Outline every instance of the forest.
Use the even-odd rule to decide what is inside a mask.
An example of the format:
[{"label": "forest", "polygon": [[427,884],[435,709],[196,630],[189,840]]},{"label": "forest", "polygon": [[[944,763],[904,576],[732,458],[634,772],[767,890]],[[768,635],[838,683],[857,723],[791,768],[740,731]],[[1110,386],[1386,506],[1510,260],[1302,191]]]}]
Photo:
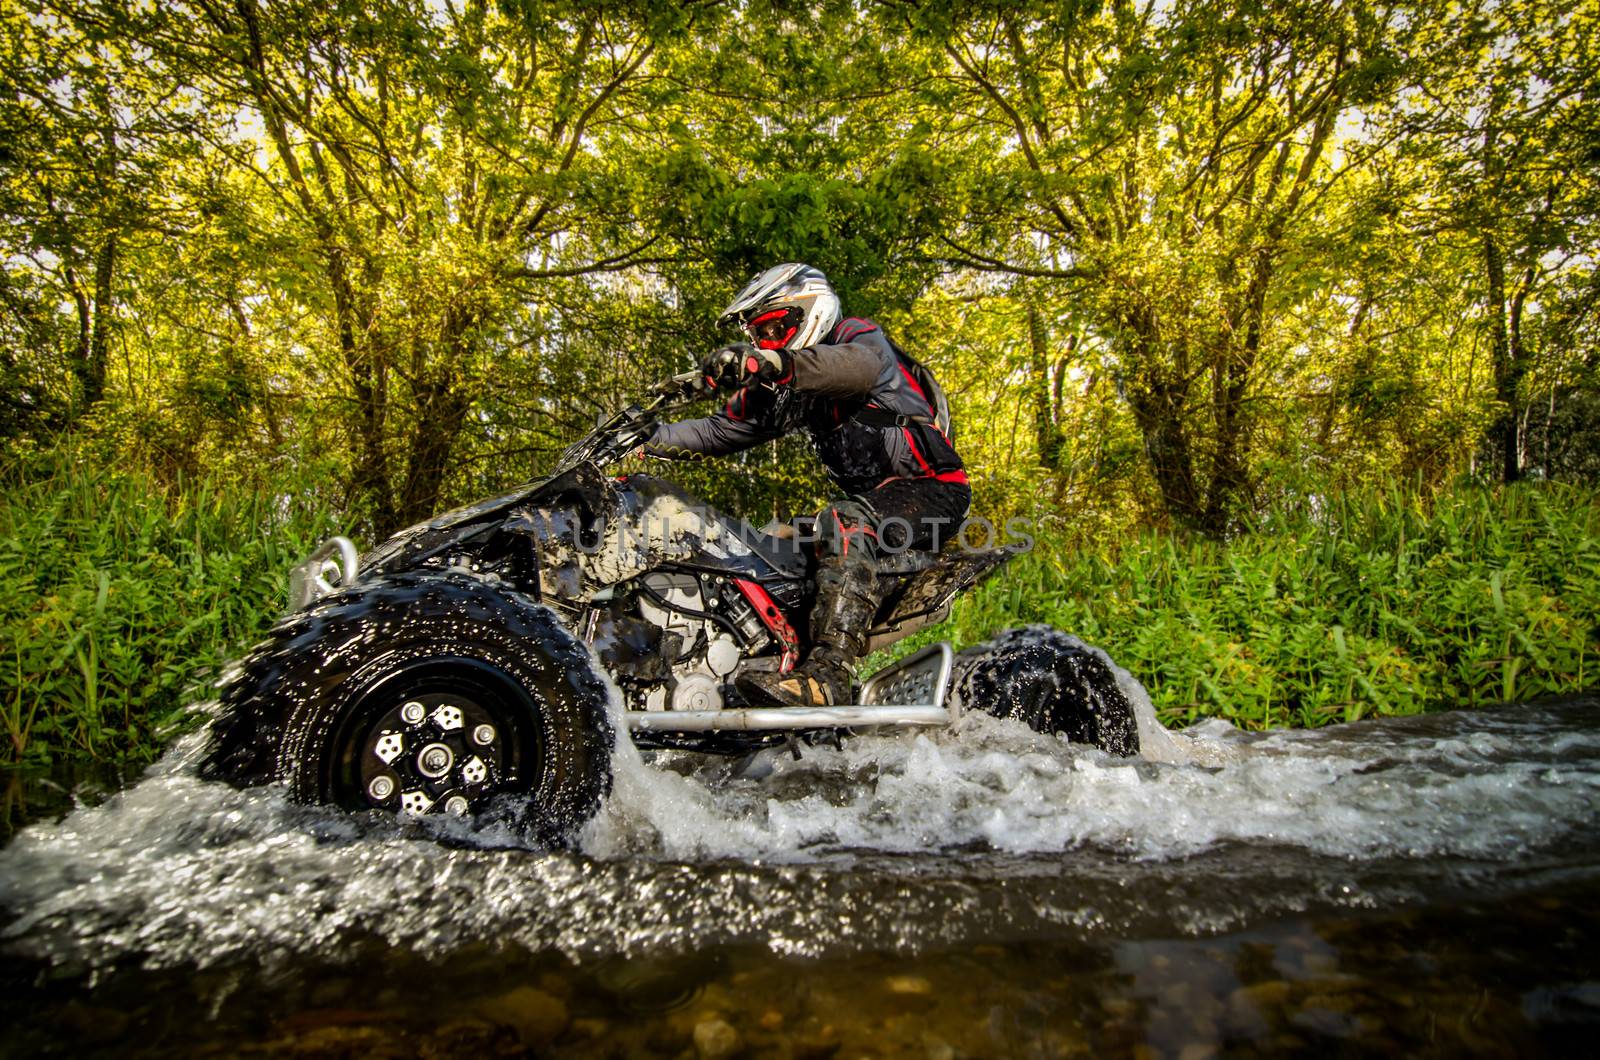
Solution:
[{"label": "forest", "polygon": [[[186,719],[185,706],[281,612],[286,569],[330,532],[370,546],[397,529],[535,476],[603,414],[731,339],[715,316],[750,275],[782,260],[826,271],[851,315],[872,317],[943,381],[980,515],[1031,520],[1036,547],[959,610],[950,629],[969,639],[1024,621],[1050,621],[1104,648],[1141,680],[1171,724],[1219,714],[1246,725],[1309,724],[1590,689],[1600,637],[1600,4],[1593,0],[1157,0],[756,2],[611,0],[0,0],[0,719],[0,761],[151,756]],[[816,509],[830,489],[802,438],[723,460],[671,466],[639,461],[754,522]]]}]

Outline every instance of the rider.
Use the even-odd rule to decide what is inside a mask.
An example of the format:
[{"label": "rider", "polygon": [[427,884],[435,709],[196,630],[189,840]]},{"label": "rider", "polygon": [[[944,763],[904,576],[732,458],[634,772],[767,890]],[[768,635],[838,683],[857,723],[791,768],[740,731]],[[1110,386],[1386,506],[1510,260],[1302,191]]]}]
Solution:
[{"label": "rider", "polygon": [[713,416],[659,426],[644,450],[655,457],[684,458],[737,452],[804,426],[824,466],[846,496],[818,512],[817,591],[811,614],[811,649],[806,661],[791,673],[757,671],[739,676],[736,684],[752,702],[786,706],[837,705],[850,702],[853,662],[865,653],[866,635],[880,601],[877,589],[877,557],[909,550],[935,551],[954,534],[968,511],[971,496],[963,464],[938,421],[940,400],[916,378],[927,371],[908,357],[870,319],[841,319],[840,302],[823,273],[805,264],[790,263],[773,266],[750,282],[719,317],[719,324],[738,323],[752,341],[717,349],[700,366],[710,386],[733,393],[725,408]]}]

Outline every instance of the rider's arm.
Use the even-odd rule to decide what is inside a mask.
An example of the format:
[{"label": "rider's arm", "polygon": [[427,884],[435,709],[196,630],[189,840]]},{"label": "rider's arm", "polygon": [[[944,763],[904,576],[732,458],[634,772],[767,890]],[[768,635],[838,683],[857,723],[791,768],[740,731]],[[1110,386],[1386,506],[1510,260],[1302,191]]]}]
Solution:
[{"label": "rider's arm", "polygon": [[891,387],[898,371],[896,358],[881,330],[871,326],[852,335],[849,341],[835,344],[821,344],[792,352],[792,386],[795,390],[835,398],[862,396]]},{"label": "rider's arm", "polygon": [[751,390],[740,390],[728,403],[725,409],[714,416],[660,425],[644,448],[648,455],[670,459],[689,459],[699,456],[719,456],[735,453],[780,436],[783,432],[781,424],[772,417],[749,406],[763,404]]}]

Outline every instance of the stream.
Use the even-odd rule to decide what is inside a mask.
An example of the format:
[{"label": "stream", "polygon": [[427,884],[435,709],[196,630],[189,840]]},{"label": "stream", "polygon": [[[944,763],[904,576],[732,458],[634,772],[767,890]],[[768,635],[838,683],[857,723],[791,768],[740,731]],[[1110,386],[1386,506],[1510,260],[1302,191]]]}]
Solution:
[{"label": "stream", "polygon": [[66,805],[66,786],[32,789],[34,819],[0,850],[0,1056],[337,1056],[984,1057],[1571,1054],[1600,1030],[1600,700],[1585,698],[1292,731],[1246,733],[1216,720],[1170,735],[1156,731],[1141,689],[1145,755],[1121,760],[982,715],[949,730],[872,734],[737,760],[620,750],[613,795],[575,852],[537,852],[515,835],[442,819],[406,820],[290,805],[277,790],[239,790],[197,779],[198,734],[126,788]]}]

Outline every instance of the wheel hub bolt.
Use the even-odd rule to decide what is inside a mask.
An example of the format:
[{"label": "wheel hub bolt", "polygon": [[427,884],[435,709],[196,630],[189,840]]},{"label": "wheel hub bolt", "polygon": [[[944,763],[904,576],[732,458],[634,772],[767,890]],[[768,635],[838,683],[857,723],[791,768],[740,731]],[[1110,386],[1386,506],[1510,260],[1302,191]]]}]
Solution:
[{"label": "wheel hub bolt", "polygon": [[395,786],[393,779],[385,775],[381,775],[372,779],[368,788],[369,797],[377,801],[382,801],[387,799],[393,794]]},{"label": "wheel hub bolt", "polygon": [[413,725],[420,723],[426,715],[426,708],[419,702],[411,701],[404,704],[400,709],[400,716],[405,723]]},{"label": "wheel hub bolt", "polygon": [[490,745],[495,739],[497,734],[493,726],[486,724],[481,724],[474,729],[473,734],[474,742],[479,745]]},{"label": "wheel hub bolt", "polygon": [[454,795],[445,800],[444,807],[445,812],[453,816],[466,816],[469,808],[468,800],[464,796]]},{"label": "wheel hub bolt", "polygon": [[436,778],[445,774],[450,768],[453,763],[453,755],[449,748],[442,744],[431,744],[424,748],[418,758],[418,767],[423,774],[430,778]]}]

